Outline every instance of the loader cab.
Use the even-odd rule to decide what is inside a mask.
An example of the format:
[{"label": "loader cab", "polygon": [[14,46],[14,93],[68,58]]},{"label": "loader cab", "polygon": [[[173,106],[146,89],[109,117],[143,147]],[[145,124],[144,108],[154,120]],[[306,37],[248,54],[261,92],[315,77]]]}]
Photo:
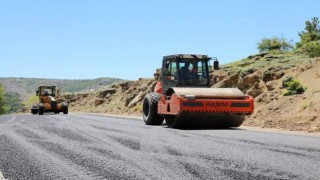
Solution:
[{"label": "loader cab", "polygon": [[39,96],[51,96],[55,97],[56,95],[57,89],[56,91],[56,86],[40,86],[36,92],[36,95]]},{"label": "loader cab", "polygon": [[[190,55],[180,54],[178,55],[166,56],[163,58],[162,73],[162,83],[163,93],[165,93],[168,88],[173,87],[209,87],[210,83],[209,72],[209,63],[211,58],[205,55]],[[218,65],[216,60],[214,66],[216,69]],[[210,64],[211,69],[213,67]]]}]

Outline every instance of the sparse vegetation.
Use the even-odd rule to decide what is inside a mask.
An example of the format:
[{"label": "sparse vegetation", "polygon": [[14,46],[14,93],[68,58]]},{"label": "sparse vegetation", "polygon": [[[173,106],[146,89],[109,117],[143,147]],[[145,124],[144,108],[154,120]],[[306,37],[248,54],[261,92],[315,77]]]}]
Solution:
[{"label": "sparse vegetation", "polygon": [[66,84],[65,86],[61,87],[61,90],[64,92],[76,92],[93,89],[101,87],[108,85],[110,85],[117,82],[121,81],[120,79],[110,78],[97,78],[99,79],[87,80],[79,80],[78,82],[74,83]]},{"label": "sparse vegetation", "polygon": [[35,95],[30,95],[32,96],[29,96],[28,100],[23,103],[26,108],[30,108],[31,106],[39,101],[39,97]]},{"label": "sparse vegetation", "polygon": [[311,106],[312,106],[312,103],[308,101],[307,101],[303,103],[301,107],[301,110],[299,111],[302,111],[306,109]]},{"label": "sparse vegetation", "polygon": [[299,81],[294,79],[292,76],[288,76],[290,77],[285,78],[282,83],[282,86],[287,89],[286,90],[284,93],[284,96],[294,95],[296,94],[300,94],[304,92],[305,90],[305,88],[301,85]]},{"label": "sparse vegetation", "polygon": [[4,93],[5,93],[3,85],[0,83],[0,115],[5,113],[5,104]]},{"label": "sparse vegetation", "polygon": [[313,93],[312,94],[320,93],[320,90],[315,90],[311,92]]},{"label": "sparse vegetation", "polygon": [[290,42],[289,42],[284,38],[272,37],[274,38],[264,38],[258,43],[258,47],[257,47],[260,52],[269,52],[275,54],[276,54],[283,51],[287,51],[293,49],[293,47]]},{"label": "sparse vegetation", "polygon": [[303,55],[299,55],[289,52],[285,52],[287,53],[274,55],[267,54],[263,56],[259,55],[261,54],[254,55],[242,60],[233,62],[222,66],[222,69],[225,70],[231,74],[237,73],[242,77],[246,75],[251,73],[252,70],[256,70],[267,71],[271,66],[275,67],[279,67],[279,69],[283,69],[283,70],[298,66],[298,65],[309,62],[310,58],[307,57]]},{"label": "sparse vegetation", "polygon": [[239,73],[240,77],[242,77],[242,78],[246,76],[255,72],[257,70],[253,68],[244,68],[240,70]]},{"label": "sparse vegetation", "polygon": [[136,105],[133,109],[137,112],[142,112],[143,111],[143,107],[142,104],[138,104],[140,105]]}]

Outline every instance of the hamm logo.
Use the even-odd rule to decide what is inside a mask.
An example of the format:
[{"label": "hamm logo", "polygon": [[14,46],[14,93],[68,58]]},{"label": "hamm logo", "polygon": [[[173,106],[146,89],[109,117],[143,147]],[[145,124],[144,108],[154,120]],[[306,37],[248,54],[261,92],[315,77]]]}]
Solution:
[{"label": "hamm logo", "polygon": [[208,107],[228,107],[228,103],[224,102],[207,102],[206,105]]}]

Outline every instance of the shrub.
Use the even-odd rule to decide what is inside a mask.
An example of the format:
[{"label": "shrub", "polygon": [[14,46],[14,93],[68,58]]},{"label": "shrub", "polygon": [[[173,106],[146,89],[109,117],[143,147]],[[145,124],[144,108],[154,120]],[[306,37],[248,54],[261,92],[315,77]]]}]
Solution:
[{"label": "shrub", "polygon": [[272,52],[287,51],[292,49],[293,47],[290,42],[289,42],[284,38],[272,37],[274,38],[264,38],[258,43],[258,47],[257,47],[260,52]]},{"label": "shrub", "polygon": [[241,76],[240,77],[244,78],[242,77],[244,77],[255,72],[256,70],[253,68],[246,68],[241,70],[237,73]]},{"label": "shrub", "polygon": [[24,106],[29,107],[30,107],[39,101],[39,97],[35,95],[30,95],[32,96],[29,96],[27,100],[23,102]]},{"label": "shrub", "polygon": [[313,41],[315,42],[310,42],[306,44],[305,45],[303,48],[305,52],[309,55],[309,57],[313,58],[314,57],[320,57],[320,41]]},{"label": "shrub", "polygon": [[302,94],[305,90],[305,88],[301,85],[299,81],[294,79],[294,78],[290,76],[290,77],[285,78],[282,83],[283,87],[287,89],[286,90],[284,93],[284,96],[294,95],[297,94]]}]

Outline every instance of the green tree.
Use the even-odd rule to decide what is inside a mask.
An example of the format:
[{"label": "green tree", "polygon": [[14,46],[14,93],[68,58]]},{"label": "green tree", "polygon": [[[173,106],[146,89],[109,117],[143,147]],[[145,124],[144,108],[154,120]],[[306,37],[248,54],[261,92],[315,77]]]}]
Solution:
[{"label": "green tree", "polygon": [[303,45],[313,41],[317,41],[320,40],[320,32],[319,19],[316,17],[314,17],[310,20],[312,21],[306,21],[305,24],[305,31],[303,31],[299,32],[300,40],[300,42],[296,43],[297,48],[301,47]]},{"label": "green tree", "polygon": [[257,47],[260,52],[264,52],[281,51],[287,51],[292,49],[293,47],[290,42],[289,42],[284,38],[272,37],[274,38],[263,38],[257,45],[259,46]]},{"label": "green tree", "polygon": [[5,100],[4,96],[5,92],[3,85],[0,83],[0,115],[5,113]]},{"label": "green tree", "polygon": [[19,94],[12,92],[6,92],[4,96],[6,106],[5,110],[6,108],[6,113],[14,113],[19,111],[25,106],[22,103],[22,101]]}]

